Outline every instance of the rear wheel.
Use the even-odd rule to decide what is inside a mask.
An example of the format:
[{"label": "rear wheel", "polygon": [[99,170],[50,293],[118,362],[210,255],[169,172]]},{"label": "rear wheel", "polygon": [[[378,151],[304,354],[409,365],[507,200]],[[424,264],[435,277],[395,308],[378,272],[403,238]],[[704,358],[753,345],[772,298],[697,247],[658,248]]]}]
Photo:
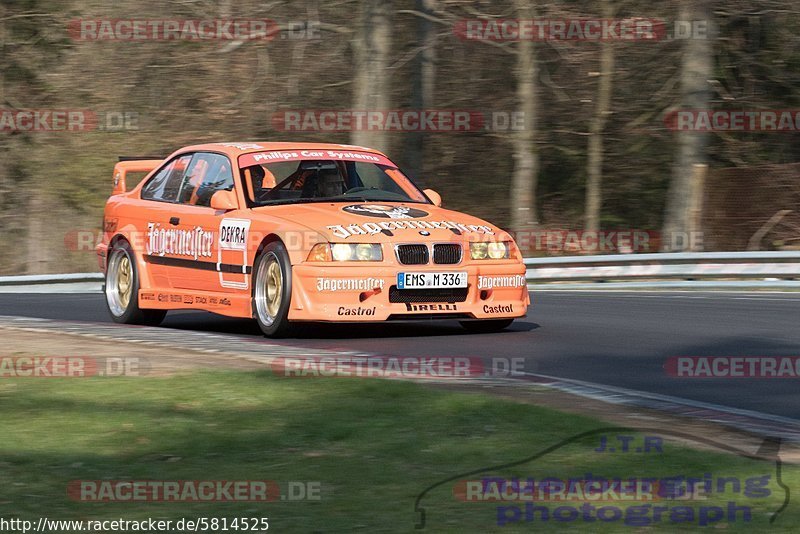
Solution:
[{"label": "rear wheel", "polygon": [[499,332],[505,329],[513,323],[514,319],[498,319],[494,320],[461,321],[460,324],[468,331],[476,333],[490,333]]},{"label": "rear wheel", "polygon": [[127,242],[121,241],[114,245],[110,250],[108,265],[106,270],[105,291],[107,307],[113,321],[119,323],[155,326],[161,323],[166,315],[166,310],[156,310],[140,309],[138,299],[138,294],[140,287],[138,272],[131,247]]},{"label": "rear wheel", "polygon": [[253,314],[264,334],[270,337],[282,337],[288,335],[291,330],[291,325],[288,319],[288,314],[291,297],[291,265],[288,254],[282,243],[278,242],[272,242],[267,245],[255,261],[253,280]]}]

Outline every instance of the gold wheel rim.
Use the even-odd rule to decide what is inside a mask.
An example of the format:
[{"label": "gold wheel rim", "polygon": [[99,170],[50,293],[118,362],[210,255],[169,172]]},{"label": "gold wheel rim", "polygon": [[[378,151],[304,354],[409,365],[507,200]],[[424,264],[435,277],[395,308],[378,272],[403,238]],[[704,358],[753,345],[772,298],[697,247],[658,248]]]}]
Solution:
[{"label": "gold wheel rim", "polygon": [[268,314],[272,317],[277,317],[282,298],[282,275],[280,267],[277,262],[273,261],[268,267],[266,276],[267,310]]},{"label": "gold wheel rim", "polygon": [[119,297],[119,301],[122,308],[126,309],[130,301],[132,289],[131,276],[131,264],[129,259],[127,256],[123,256],[119,262],[117,281],[117,289]]}]

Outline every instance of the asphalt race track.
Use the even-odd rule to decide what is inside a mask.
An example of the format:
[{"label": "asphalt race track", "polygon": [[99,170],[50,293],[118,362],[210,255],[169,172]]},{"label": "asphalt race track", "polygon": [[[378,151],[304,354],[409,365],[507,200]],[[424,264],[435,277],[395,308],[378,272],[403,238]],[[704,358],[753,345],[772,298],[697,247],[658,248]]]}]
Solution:
[{"label": "asphalt race track", "polygon": [[[525,357],[526,371],[667,395],[798,419],[800,419],[800,378],[766,379],[690,379],[669,377],[663,367],[669,356],[800,356],[800,294],[746,293],[537,292],[527,318],[518,321],[505,333],[486,335],[469,335],[454,322],[365,325],[332,324],[305,326],[301,339],[281,340],[285,343],[314,348],[355,351],[397,356],[426,356]],[[76,321],[109,322],[101,294],[0,294],[0,314]],[[171,312],[162,326],[166,328],[204,330],[241,336],[261,336],[256,323],[197,312]],[[176,347],[180,344],[180,335],[176,335]]]}]

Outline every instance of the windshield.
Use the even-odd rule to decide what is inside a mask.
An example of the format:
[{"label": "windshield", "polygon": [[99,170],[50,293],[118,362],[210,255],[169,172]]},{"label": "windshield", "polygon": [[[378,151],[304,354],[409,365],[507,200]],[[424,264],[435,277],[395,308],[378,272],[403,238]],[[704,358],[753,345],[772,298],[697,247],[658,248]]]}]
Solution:
[{"label": "windshield", "polygon": [[254,206],[262,206],[293,203],[372,201],[430,203],[423,193],[404,175],[383,157],[380,163],[337,159],[293,159],[263,163],[243,167],[242,174],[250,202]]}]

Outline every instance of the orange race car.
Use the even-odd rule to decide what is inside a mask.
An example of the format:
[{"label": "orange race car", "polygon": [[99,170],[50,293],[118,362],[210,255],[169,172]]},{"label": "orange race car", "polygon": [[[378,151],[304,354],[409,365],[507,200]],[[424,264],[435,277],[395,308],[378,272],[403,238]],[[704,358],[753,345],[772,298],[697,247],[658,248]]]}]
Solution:
[{"label": "orange race car", "polygon": [[[466,329],[485,332],[501,330],[526,313],[529,300],[521,254],[510,235],[489,223],[461,213],[442,209],[440,196],[432,190],[420,191],[384,154],[372,149],[347,145],[294,143],[218,143],[184,147],[163,160],[124,158],[114,168],[114,188],[104,212],[104,236],[97,248],[99,264],[106,277],[104,290],[110,314],[115,322],[154,325],[161,322],[169,309],[205,310],[233,317],[255,318],[266,336],[286,335],[294,321],[366,322],[418,319],[458,319]],[[139,185],[127,191],[128,174],[148,173]]]}]

